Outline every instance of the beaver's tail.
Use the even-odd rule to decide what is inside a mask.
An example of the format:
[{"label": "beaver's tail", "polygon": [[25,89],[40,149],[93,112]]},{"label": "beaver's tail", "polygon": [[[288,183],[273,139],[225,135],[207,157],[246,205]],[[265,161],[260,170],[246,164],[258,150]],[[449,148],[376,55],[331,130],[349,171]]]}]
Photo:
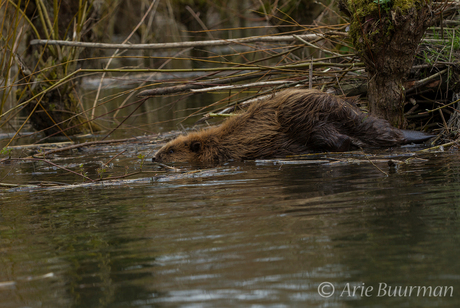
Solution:
[{"label": "beaver's tail", "polygon": [[403,133],[405,141],[405,144],[414,143],[421,143],[426,141],[430,139],[431,138],[435,137],[435,135],[433,135],[418,131],[406,130],[401,130]]}]

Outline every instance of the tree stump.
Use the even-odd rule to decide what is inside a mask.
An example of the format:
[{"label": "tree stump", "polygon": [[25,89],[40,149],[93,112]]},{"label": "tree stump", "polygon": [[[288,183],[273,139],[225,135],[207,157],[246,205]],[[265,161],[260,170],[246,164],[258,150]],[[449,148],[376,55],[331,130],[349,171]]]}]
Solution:
[{"label": "tree stump", "polygon": [[340,0],[340,7],[350,18],[350,29],[349,33],[356,51],[365,64],[369,79],[368,96],[370,112],[374,115],[388,120],[393,126],[402,128],[405,124],[404,113],[404,103],[405,99],[403,83],[412,66],[417,49],[423,35],[428,26],[433,22],[434,18],[429,0],[424,1],[388,0]]}]

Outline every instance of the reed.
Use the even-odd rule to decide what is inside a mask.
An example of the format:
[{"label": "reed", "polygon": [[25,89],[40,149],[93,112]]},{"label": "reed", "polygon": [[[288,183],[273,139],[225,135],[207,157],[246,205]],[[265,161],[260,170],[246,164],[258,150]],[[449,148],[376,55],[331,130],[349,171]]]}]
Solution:
[{"label": "reed", "polygon": [[[2,69],[4,73],[3,92],[0,110],[1,126],[8,124],[12,116],[21,111],[27,115],[25,120],[15,131],[17,136],[28,121],[38,130],[50,134],[58,131],[66,136],[90,130],[94,131],[98,127],[93,123],[88,123],[84,125],[75,125],[85,121],[75,84],[75,78],[71,78],[77,70],[78,62],[80,58],[80,49],[75,47],[59,46],[43,46],[39,48],[27,48],[27,42],[23,42],[31,35],[37,39],[64,39],[76,41],[81,41],[91,25],[90,16],[94,14],[93,1],[83,0],[77,2],[73,1],[44,0],[30,1],[16,1],[8,0],[1,3],[3,13],[12,18],[5,18],[2,27],[2,32],[6,30],[8,40],[4,41],[2,47],[7,55],[2,62]],[[15,101],[9,109],[4,110],[9,98]],[[19,55],[18,48],[23,45],[22,56]]]}]

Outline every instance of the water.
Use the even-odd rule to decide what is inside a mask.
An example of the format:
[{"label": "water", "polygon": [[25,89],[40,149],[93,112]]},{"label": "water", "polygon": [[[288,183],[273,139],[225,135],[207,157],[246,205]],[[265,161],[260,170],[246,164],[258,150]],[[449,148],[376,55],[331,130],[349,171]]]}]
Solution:
[{"label": "water", "polygon": [[[388,177],[370,163],[316,164],[233,163],[222,167],[226,172],[209,176],[200,176],[157,181],[94,188],[13,190],[0,192],[0,302],[2,307],[390,307],[458,307],[460,303],[460,227],[458,209],[460,204],[459,175],[460,165],[457,153],[426,155],[422,160],[393,169],[382,163],[376,164]],[[319,296],[318,287],[328,296],[332,289],[333,285],[335,293],[328,297]],[[157,170],[152,163],[146,162],[144,169]],[[404,290],[411,287],[410,297]],[[45,165],[37,165],[36,173]],[[399,288],[399,294],[391,291]]]}]

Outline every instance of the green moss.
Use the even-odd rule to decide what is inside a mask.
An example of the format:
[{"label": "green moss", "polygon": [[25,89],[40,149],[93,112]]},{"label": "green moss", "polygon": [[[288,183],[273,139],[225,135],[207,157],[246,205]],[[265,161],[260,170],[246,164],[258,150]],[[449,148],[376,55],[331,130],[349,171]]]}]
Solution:
[{"label": "green moss", "polygon": [[378,47],[379,44],[384,44],[394,31],[393,16],[402,16],[406,14],[414,8],[417,9],[431,0],[372,0],[348,0],[346,4],[352,15],[349,34],[355,47],[359,52],[366,49]]},{"label": "green moss", "polygon": [[423,4],[427,2],[426,1],[422,1],[418,0],[419,1],[407,0],[398,0],[394,1],[394,7],[395,7],[399,8],[402,12],[403,14],[413,7],[418,7]]},{"label": "green moss", "polygon": [[395,10],[399,10],[403,14],[407,13],[407,11],[414,7],[418,7],[425,4],[427,2],[432,2],[429,0],[428,1],[422,0],[360,0],[348,0],[347,5],[350,10],[359,16],[363,17],[371,15],[378,15],[382,13],[382,11]]}]

